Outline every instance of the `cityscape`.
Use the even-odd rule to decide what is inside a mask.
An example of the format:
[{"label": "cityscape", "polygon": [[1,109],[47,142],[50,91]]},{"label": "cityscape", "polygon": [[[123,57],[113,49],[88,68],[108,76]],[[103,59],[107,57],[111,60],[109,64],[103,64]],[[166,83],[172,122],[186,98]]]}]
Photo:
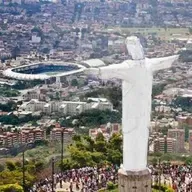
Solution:
[{"label": "cityscape", "polygon": [[192,0],[49,0],[0,0],[0,192],[146,192],[192,192],[192,18]]}]

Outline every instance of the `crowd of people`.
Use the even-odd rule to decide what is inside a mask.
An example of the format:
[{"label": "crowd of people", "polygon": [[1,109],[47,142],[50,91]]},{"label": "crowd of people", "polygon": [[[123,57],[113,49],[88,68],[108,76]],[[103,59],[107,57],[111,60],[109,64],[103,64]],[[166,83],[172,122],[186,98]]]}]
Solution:
[{"label": "crowd of people", "polygon": [[[63,191],[70,192],[78,191],[81,192],[94,192],[102,188],[106,188],[107,183],[110,181],[116,184],[118,180],[117,173],[118,169],[114,166],[109,166],[100,168],[94,167],[85,167],[78,169],[74,169],[66,171],[62,173],[60,173],[54,174],[54,185],[53,187],[55,192],[56,187],[57,188],[63,188]],[[37,183],[35,183],[30,191],[31,192],[52,192],[52,178],[50,177],[51,178],[46,178]]]},{"label": "crowd of people", "polygon": [[179,165],[163,164],[159,164],[161,165],[151,166],[150,167],[152,173],[153,183],[154,184],[159,185],[159,183],[162,184],[166,185],[175,190],[175,192],[192,192],[192,166],[188,165]]},{"label": "crowd of people", "polygon": [[[85,167],[77,169],[68,170],[62,173],[58,173],[54,174],[54,190],[57,188],[63,188],[67,192],[77,192],[75,191],[84,192],[94,192],[102,188],[106,188],[108,182],[110,181],[116,185],[118,181],[118,167],[114,166],[109,166],[107,167],[98,168],[96,167]],[[192,192],[192,166],[184,165],[158,164],[160,165],[154,165],[149,166],[152,176],[152,184],[157,185],[162,184],[168,186],[173,189],[177,192]],[[30,192],[52,192],[52,181],[51,176],[34,184]]]}]

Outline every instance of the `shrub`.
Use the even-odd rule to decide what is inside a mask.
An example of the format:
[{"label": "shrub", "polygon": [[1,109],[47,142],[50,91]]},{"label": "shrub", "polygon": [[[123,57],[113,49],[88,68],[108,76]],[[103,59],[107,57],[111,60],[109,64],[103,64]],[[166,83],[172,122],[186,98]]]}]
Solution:
[{"label": "shrub", "polygon": [[117,188],[116,187],[116,186],[113,182],[109,181],[108,183],[107,181],[107,189],[110,190]]},{"label": "shrub", "polygon": [[98,192],[105,192],[107,190],[103,189],[99,189],[101,190],[98,190]]},{"label": "shrub", "polygon": [[22,187],[20,185],[16,184],[9,184],[5,185],[1,185],[0,187],[0,191],[3,192],[8,192],[12,191],[17,192],[24,192]]},{"label": "shrub", "polygon": [[152,188],[153,188],[153,192],[156,192],[160,190],[160,191],[165,192],[173,192],[175,191],[171,188],[164,185],[159,186],[157,185],[153,185]]}]

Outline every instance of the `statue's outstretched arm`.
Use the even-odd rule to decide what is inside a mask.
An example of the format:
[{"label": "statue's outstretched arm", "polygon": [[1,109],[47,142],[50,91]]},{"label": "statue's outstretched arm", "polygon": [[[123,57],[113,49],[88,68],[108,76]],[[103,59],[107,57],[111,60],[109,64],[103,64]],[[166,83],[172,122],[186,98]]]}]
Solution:
[{"label": "statue's outstretched arm", "polygon": [[166,69],[171,67],[174,62],[178,59],[179,55],[175,55],[173,56],[158,58],[154,58],[150,59],[146,58],[146,63],[149,64],[152,70],[152,71],[156,71]]},{"label": "statue's outstretched arm", "polygon": [[[126,63],[122,63],[120,64],[114,64],[107,66],[96,68],[89,68],[85,69],[85,73],[89,75],[97,76],[98,78],[105,79],[109,79],[113,78],[124,79],[128,76],[129,76],[129,72],[131,71],[132,65],[130,65]],[[127,70],[128,69],[130,70]]]}]

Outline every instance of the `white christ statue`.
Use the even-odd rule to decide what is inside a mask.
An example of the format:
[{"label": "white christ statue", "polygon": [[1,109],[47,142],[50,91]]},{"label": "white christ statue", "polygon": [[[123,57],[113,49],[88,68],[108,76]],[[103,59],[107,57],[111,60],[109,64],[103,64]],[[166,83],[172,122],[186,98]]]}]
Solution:
[{"label": "white christ statue", "polygon": [[120,64],[114,64],[98,68],[89,68],[85,70],[87,74],[95,75],[102,79],[107,79],[116,78],[122,80],[122,121],[123,143],[123,169],[126,171],[142,171],[147,169],[147,161],[148,143],[149,131],[151,108],[151,99],[152,89],[153,73],[156,71],[166,69],[171,67],[172,63],[178,59],[178,55],[161,58],[145,58],[143,49],[139,39],[135,35],[127,38],[125,42],[127,47],[128,52],[132,58],[132,60],[126,60]]}]

